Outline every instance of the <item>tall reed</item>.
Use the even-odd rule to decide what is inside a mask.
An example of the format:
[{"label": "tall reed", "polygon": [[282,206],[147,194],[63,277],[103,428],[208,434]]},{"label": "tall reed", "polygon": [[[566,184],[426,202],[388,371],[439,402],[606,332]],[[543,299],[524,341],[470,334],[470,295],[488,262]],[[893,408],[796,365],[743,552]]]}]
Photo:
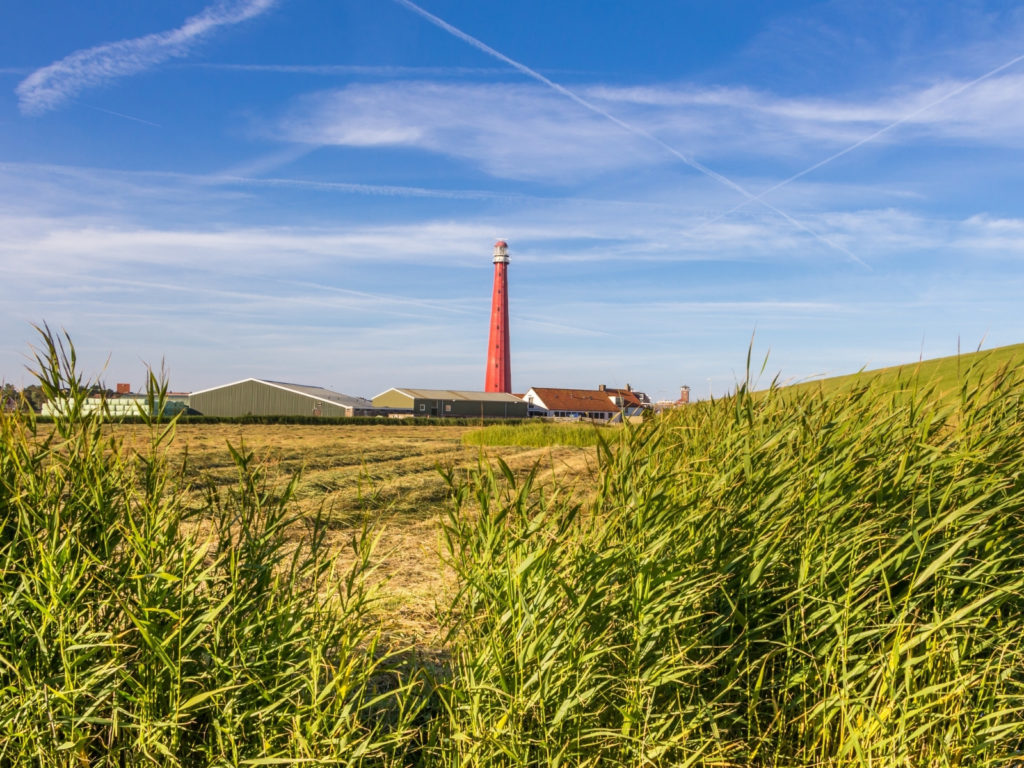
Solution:
[{"label": "tall reed", "polygon": [[[323,762],[351,766],[864,766],[1011,766],[1024,750],[1024,385],[1020,371],[965,376],[957,397],[941,397],[909,380],[895,388],[750,392],[744,384],[732,398],[689,406],[655,422],[596,433],[603,469],[594,501],[515,475],[500,459],[465,476],[447,475],[453,493],[443,529],[457,590],[444,607],[448,632],[443,663],[429,667],[381,638],[366,581],[373,536],[355,536],[353,566],[342,571],[326,548],[325,523],[289,512],[294,482],[276,487],[244,446],[230,448],[238,473],[237,487],[190,511],[182,495],[183,470],[163,458],[176,423],[150,419],[150,447],[130,453],[105,425],[103,413],[85,413],[73,346],[45,331],[37,369],[48,396],[67,396],[71,407],[51,427],[40,428],[31,415],[0,415],[0,766],[268,765]],[[156,407],[166,393],[155,376],[148,389]]]},{"label": "tall reed", "polygon": [[446,525],[451,557],[462,587],[450,621],[454,674],[445,694],[448,721],[442,738],[446,765],[1006,766],[1024,747],[1024,380],[1006,369],[980,381],[970,376],[953,402],[911,386],[893,394],[867,387],[841,393],[771,391],[754,397],[745,385],[731,398],[678,410],[658,425],[627,428],[621,447],[604,450],[606,465],[598,501],[586,510],[557,495],[544,498],[503,468],[483,468],[456,490],[456,506]]},{"label": "tall reed", "polygon": [[[87,414],[82,407],[88,389],[76,371],[74,346],[45,330],[36,368],[47,397],[65,396],[71,406],[46,429],[38,428],[32,417],[5,415],[0,418],[0,765],[77,766],[171,765],[196,766],[326,760],[347,765],[401,765],[411,731],[417,679],[406,674],[396,656],[381,647],[371,614],[372,595],[364,584],[372,542],[367,535],[354,540],[354,566],[342,573],[326,550],[322,519],[300,520],[287,510],[295,481],[276,488],[245,448],[230,448],[238,471],[237,488],[221,496],[211,491],[203,508],[189,513],[178,488],[182,469],[167,466],[162,449],[174,435],[174,423],[152,419],[149,451],[131,455],[106,428],[103,413]],[[148,396],[159,404],[167,392],[151,375]]]}]

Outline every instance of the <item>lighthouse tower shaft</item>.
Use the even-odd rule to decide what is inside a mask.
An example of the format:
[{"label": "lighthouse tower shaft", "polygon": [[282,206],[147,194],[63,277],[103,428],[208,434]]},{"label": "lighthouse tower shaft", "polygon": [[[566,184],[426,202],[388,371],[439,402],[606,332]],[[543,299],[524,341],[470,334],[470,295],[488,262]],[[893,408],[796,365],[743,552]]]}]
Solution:
[{"label": "lighthouse tower shaft", "polygon": [[506,241],[498,241],[494,248],[494,279],[485,383],[485,391],[511,393],[510,344],[508,314],[508,292],[507,271],[509,260]]}]

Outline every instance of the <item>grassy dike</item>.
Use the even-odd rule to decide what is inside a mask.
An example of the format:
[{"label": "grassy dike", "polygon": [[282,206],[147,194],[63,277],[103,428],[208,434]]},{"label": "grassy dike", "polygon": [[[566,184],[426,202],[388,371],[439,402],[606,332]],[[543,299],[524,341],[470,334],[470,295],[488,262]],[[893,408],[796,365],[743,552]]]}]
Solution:
[{"label": "grassy dike", "polygon": [[956,397],[966,380],[978,381],[985,376],[996,372],[1002,368],[1010,369],[1024,366],[1024,343],[1001,347],[873,370],[802,383],[793,386],[797,389],[811,389],[822,388],[825,392],[849,391],[871,381],[873,386],[889,391],[897,391],[925,387],[935,396],[942,398]]},{"label": "grassy dike", "polygon": [[[324,546],[319,517],[291,512],[289,488],[268,488],[253,457],[236,448],[237,487],[212,491],[206,508],[185,513],[178,500],[179,469],[165,460],[174,428],[153,423],[150,446],[131,452],[105,436],[97,419],[72,413],[44,435],[21,417],[4,415],[0,432],[0,765],[250,765],[324,763],[372,766],[1007,766],[1024,751],[1024,383],[1005,368],[967,378],[952,398],[921,387],[893,391],[867,384],[839,391],[779,390],[696,404],[648,424],[624,427],[596,447],[604,462],[593,502],[560,492],[495,460],[472,472],[446,471],[451,494],[443,529],[456,589],[442,597],[447,633],[442,656],[426,659],[381,635],[366,577],[372,533],[354,539],[355,562],[342,572]],[[72,358],[50,342],[39,364],[48,387],[75,387]]]}]

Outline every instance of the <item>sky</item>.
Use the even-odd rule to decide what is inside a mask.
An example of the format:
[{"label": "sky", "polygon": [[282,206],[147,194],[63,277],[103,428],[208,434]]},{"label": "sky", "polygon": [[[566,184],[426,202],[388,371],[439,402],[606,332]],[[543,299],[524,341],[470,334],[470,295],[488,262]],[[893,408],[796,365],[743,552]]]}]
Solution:
[{"label": "sky", "polygon": [[25,387],[40,323],[70,334],[86,378],[142,386],[148,366],[165,367],[172,390],[191,391],[252,377],[311,384],[368,397],[392,387],[483,389],[495,239],[508,240],[512,388],[632,386],[657,399],[673,399],[686,384],[697,398],[725,393],[743,378],[749,348],[760,383],[798,381],[1024,341],[1024,7],[1008,2],[603,1],[305,0],[37,0],[0,7],[0,379]]}]

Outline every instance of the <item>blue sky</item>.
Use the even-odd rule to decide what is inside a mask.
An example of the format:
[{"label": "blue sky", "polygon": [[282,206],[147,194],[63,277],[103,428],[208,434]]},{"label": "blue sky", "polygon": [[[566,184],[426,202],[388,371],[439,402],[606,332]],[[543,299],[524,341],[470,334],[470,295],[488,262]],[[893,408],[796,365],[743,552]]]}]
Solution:
[{"label": "blue sky", "polygon": [[37,0],[0,9],[0,377],[22,386],[35,322],[70,332],[89,375],[140,385],[147,365],[165,362],[173,389],[194,390],[251,376],[315,384],[369,397],[393,385],[482,389],[494,239],[509,241],[513,388],[632,384],[657,398],[674,396],[685,383],[699,396],[727,391],[742,372],[750,337],[772,373],[788,381],[890,364],[1024,341],[1024,8],[996,2],[666,2],[382,0],[160,0],[90,3]]}]

